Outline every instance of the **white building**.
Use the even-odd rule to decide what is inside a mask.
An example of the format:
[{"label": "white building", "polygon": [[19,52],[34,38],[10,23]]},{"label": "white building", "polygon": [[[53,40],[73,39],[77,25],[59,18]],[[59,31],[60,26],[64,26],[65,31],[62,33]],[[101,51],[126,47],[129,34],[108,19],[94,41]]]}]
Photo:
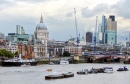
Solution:
[{"label": "white building", "polygon": [[19,34],[25,34],[25,30],[24,30],[23,26],[19,25],[16,25],[16,33]]},{"label": "white building", "polygon": [[17,34],[15,33],[8,33],[8,36],[6,36],[6,40],[13,42],[17,42]]},{"label": "white building", "polygon": [[18,46],[16,42],[13,42],[9,41],[11,42],[6,42],[6,50],[11,51],[13,53],[17,52],[18,50]]},{"label": "white building", "polygon": [[43,23],[43,19],[41,15],[40,23],[36,26],[36,29],[34,33],[34,52],[35,58],[41,58],[39,59],[44,58],[50,57],[49,56],[49,55],[47,51],[47,41],[49,37],[49,32],[47,30],[47,26]]},{"label": "white building", "polygon": [[81,56],[82,54],[82,47],[72,46],[65,46],[64,50],[69,52],[70,53],[72,54],[70,55],[76,55]]},{"label": "white building", "polygon": [[5,35],[4,34],[0,32],[0,42],[4,42],[2,41],[5,40]]}]

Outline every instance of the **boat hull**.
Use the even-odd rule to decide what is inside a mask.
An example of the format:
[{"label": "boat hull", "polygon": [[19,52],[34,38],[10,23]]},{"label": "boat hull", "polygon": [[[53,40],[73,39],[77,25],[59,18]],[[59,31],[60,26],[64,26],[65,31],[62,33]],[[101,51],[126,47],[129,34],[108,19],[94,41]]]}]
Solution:
[{"label": "boat hull", "polygon": [[26,64],[27,65],[36,66],[37,65],[37,61],[35,62],[24,62],[20,63],[23,65]]},{"label": "boat hull", "polygon": [[8,67],[15,66],[21,66],[23,64],[20,62],[2,62],[2,66],[5,67],[3,66],[7,67],[6,66]]},{"label": "boat hull", "polygon": [[3,67],[7,67],[16,66],[20,66],[26,64],[32,66],[36,66],[37,64],[37,62],[4,62],[3,60],[2,65]]}]

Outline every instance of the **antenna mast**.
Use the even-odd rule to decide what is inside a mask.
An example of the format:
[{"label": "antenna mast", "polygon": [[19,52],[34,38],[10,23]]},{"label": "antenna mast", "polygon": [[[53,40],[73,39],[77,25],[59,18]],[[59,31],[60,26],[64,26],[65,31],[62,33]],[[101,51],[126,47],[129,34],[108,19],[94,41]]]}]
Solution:
[{"label": "antenna mast", "polygon": [[76,33],[77,39],[76,43],[77,41],[77,45],[78,47],[80,42],[79,39],[79,35],[81,34],[78,35],[77,22],[76,13],[76,9],[74,8],[75,21]]}]

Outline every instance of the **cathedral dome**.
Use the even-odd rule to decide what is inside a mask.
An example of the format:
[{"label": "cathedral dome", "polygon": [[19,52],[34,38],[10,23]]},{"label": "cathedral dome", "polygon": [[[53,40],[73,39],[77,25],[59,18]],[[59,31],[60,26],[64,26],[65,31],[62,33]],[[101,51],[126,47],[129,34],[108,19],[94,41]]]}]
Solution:
[{"label": "cathedral dome", "polygon": [[47,29],[47,27],[44,23],[40,23],[38,24],[37,24],[36,28],[39,29]]},{"label": "cathedral dome", "polygon": [[41,16],[40,22],[41,23],[37,24],[36,29],[47,29],[47,27],[43,22],[42,14]]}]

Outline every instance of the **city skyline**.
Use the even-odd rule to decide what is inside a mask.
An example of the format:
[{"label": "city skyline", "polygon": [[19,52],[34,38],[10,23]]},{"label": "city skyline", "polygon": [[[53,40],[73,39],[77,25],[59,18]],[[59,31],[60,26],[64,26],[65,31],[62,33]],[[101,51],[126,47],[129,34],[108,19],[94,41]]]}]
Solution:
[{"label": "city skyline", "polygon": [[81,36],[84,35],[85,37],[85,33],[90,31],[91,32],[95,32],[96,16],[98,16],[98,24],[101,23],[102,17],[102,15],[104,15],[108,18],[109,15],[114,15],[116,16],[117,26],[117,35],[118,43],[121,42],[126,42],[126,38],[128,38],[130,29],[128,28],[130,27],[129,23],[130,15],[129,17],[130,12],[124,9],[126,9],[130,2],[129,0],[123,0],[125,1],[119,0],[114,0],[116,1],[108,0],[110,1],[98,0],[79,0],[81,1],[75,0],[70,0],[72,1],[66,0],[67,1],[61,0],[36,0],[38,1],[32,0],[4,0],[0,1],[0,18],[1,16],[0,23],[0,31],[6,35],[8,34],[6,33],[15,33],[16,31],[16,25],[22,25],[26,32],[26,33],[33,34],[36,28],[36,26],[39,22],[39,20],[42,13],[43,17],[43,21],[47,26],[49,33],[50,38],[48,39],[63,40],[67,40],[72,37],[69,36],[76,37],[76,33],[74,17],[73,11],[74,13],[74,8],[76,8],[76,13],[78,25],[77,24],[79,33],[80,31]]}]

